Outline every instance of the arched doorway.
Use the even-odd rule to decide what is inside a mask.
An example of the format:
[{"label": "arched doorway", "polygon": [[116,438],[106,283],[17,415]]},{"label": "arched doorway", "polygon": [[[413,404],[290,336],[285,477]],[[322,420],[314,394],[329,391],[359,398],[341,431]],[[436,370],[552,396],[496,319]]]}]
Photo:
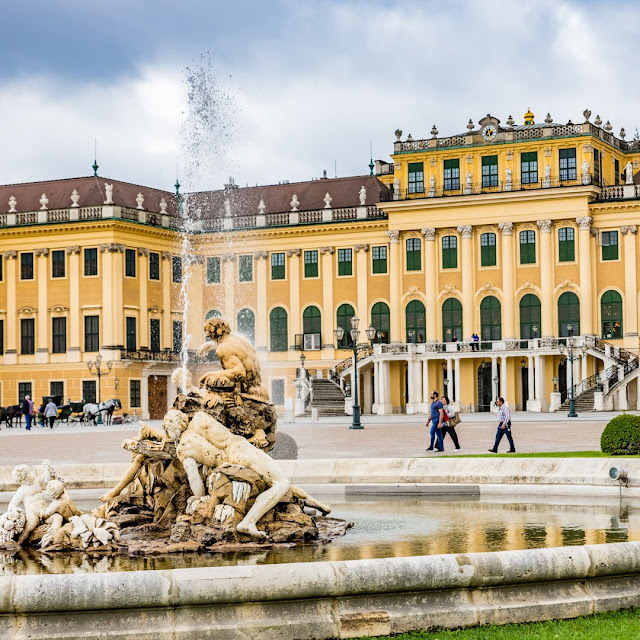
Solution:
[{"label": "arched doorway", "polygon": [[462,340],[462,306],[459,300],[455,298],[449,298],[442,304],[442,320],[443,342],[457,342]]},{"label": "arched doorway", "polygon": [[321,312],[319,308],[314,305],[310,305],[303,310],[303,350],[317,350],[321,349]]},{"label": "arched doorway", "polygon": [[483,342],[497,340],[501,340],[501,305],[498,299],[494,296],[487,296],[481,301],[480,308],[481,332],[481,339]]}]

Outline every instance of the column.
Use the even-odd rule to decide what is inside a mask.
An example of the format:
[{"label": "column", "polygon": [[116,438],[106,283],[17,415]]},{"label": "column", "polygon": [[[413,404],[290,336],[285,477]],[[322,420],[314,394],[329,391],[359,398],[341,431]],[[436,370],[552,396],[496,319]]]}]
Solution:
[{"label": "column", "polygon": [[289,350],[295,350],[295,336],[302,333],[301,324],[300,293],[300,261],[301,249],[289,249],[285,252],[289,259],[288,267],[289,287]]},{"label": "column", "polygon": [[373,369],[370,367],[363,372],[361,377],[363,394],[363,413],[372,414],[373,396]]},{"label": "column", "polygon": [[268,253],[265,251],[259,251],[254,253],[254,258],[256,261],[256,290],[257,294],[256,307],[256,348],[258,352],[264,352],[268,351],[268,331],[267,292],[268,283],[267,276],[267,265]]},{"label": "column", "polygon": [[162,288],[163,312],[161,322],[161,348],[172,347],[170,339],[172,336],[172,309],[171,298],[172,276],[172,254],[168,252],[162,252],[161,256],[162,260]]},{"label": "column", "polygon": [[458,411],[461,405],[461,359],[459,358],[455,360],[455,368],[454,372],[455,380],[455,390],[454,388],[455,396],[455,405]]},{"label": "column", "polygon": [[590,216],[576,218],[579,228],[579,264],[580,286],[580,310],[581,332],[584,335],[593,334],[593,301],[593,297],[592,293],[593,289],[591,251],[591,238],[590,231],[593,220]]},{"label": "column", "polygon": [[37,333],[35,362],[40,363],[46,363],[48,358],[48,344],[47,323],[48,319],[47,304],[47,290],[48,276],[47,272],[49,248],[38,248],[33,251],[37,259],[37,280],[38,294]]},{"label": "column", "polygon": [[452,393],[454,384],[453,375],[453,367],[452,369],[453,362],[453,358],[447,358],[447,380],[446,393],[449,400],[453,401]]},{"label": "column", "polygon": [[492,357],[491,360],[491,409],[493,410],[495,403],[497,399],[495,378],[498,376],[497,357]]},{"label": "column", "polygon": [[223,275],[222,275],[224,286],[224,310],[223,308],[224,319],[229,323],[230,327],[235,328],[235,292],[236,288],[235,271],[235,264],[236,256],[232,253],[226,253],[221,256]]},{"label": "column", "polygon": [[149,413],[148,390],[148,372],[143,371],[141,381],[141,419],[149,419]]},{"label": "column", "polygon": [[535,386],[536,400],[540,401],[540,411],[542,411],[542,405],[545,399],[545,358],[542,356],[535,356]]},{"label": "column", "polygon": [[502,235],[502,271],[503,279],[502,283],[503,305],[502,311],[503,315],[503,338],[508,340],[516,338],[515,305],[515,286],[514,269],[513,236],[513,223],[509,222],[500,222],[498,225]]},{"label": "column", "polygon": [[360,326],[363,333],[369,326],[371,322],[368,310],[368,265],[367,256],[369,249],[369,244],[357,244],[353,247],[356,254],[356,273],[355,271],[357,286],[357,307],[356,312],[361,322]]},{"label": "column", "polygon": [[406,414],[412,414],[416,413],[416,397],[415,386],[414,361],[410,358],[407,362],[407,401],[405,409]]},{"label": "column", "polygon": [[382,361],[380,368],[381,377],[380,394],[380,401],[378,405],[378,414],[387,415],[392,412],[392,406],[390,400],[391,396],[390,393],[390,365],[389,361]]},{"label": "column", "polygon": [[372,413],[377,413],[377,408],[379,401],[379,375],[380,377],[379,368],[379,363],[376,359],[373,364],[374,365],[373,382],[373,396]]},{"label": "column", "polygon": [[534,360],[533,356],[528,356],[528,397],[530,402],[535,399],[535,381],[534,364]]},{"label": "column", "polygon": [[72,362],[79,362],[81,358],[80,310],[80,254],[81,250],[79,246],[66,247],[66,254],[68,258],[69,288],[69,340],[67,348],[67,361]]},{"label": "column", "polygon": [[508,384],[507,358],[506,356],[501,358],[500,381],[500,394],[507,403],[509,399],[508,397],[509,393]]},{"label": "column", "polygon": [[431,392],[429,380],[429,360],[425,359],[422,362],[422,388],[423,392],[422,396],[423,400],[423,412],[428,413],[430,409],[430,394]]},{"label": "column", "polygon": [[[425,294],[428,304],[438,299],[437,298],[438,268],[436,262],[435,234],[436,232],[435,228],[423,228],[421,231],[424,237],[425,245]],[[437,314],[428,309],[426,316],[426,338],[427,342],[438,342],[436,320]]]},{"label": "column", "polygon": [[[322,256],[322,277],[323,297],[322,320],[322,348],[333,351],[334,345],[334,335],[333,331],[335,327],[333,293],[333,261],[334,247],[320,247],[319,251]],[[331,354],[327,353],[327,357]]]},{"label": "column", "polygon": [[401,303],[402,295],[402,276],[401,249],[399,241],[399,230],[386,231],[390,244],[390,343],[397,343],[405,342],[402,333],[402,307]]},{"label": "column", "polygon": [[6,333],[6,348],[4,358],[4,364],[17,364],[17,320],[16,297],[16,282],[17,276],[16,272],[17,256],[17,251],[12,250],[3,252],[6,270],[7,296],[6,305],[7,309],[6,318],[6,325],[5,329]]},{"label": "column", "polygon": [[470,340],[474,329],[474,296],[475,290],[474,277],[473,252],[472,241],[473,229],[471,225],[466,225],[456,228],[462,237],[461,246],[462,295],[463,299],[463,340]]},{"label": "column", "polygon": [[581,359],[581,365],[582,363],[581,372],[581,380],[584,380],[589,377],[588,372],[588,356],[585,354]]},{"label": "column", "polygon": [[625,298],[623,307],[624,311],[624,337],[634,338],[637,346],[638,330],[637,278],[636,273],[637,268],[636,259],[636,243],[637,225],[628,225],[620,227],[624,238],[625,287]]},{"label": "column", "polygon": [[553,260],[551,234],[551,220],[540,220],[536,222],[540,232],[540,250],[539,261],[540,265],[541,287],[542,300],[541,301],[541,335],[543,338],[548,337],[553,337],[555,333],[553,326],[553,292],[554,288],[553,281]]}]

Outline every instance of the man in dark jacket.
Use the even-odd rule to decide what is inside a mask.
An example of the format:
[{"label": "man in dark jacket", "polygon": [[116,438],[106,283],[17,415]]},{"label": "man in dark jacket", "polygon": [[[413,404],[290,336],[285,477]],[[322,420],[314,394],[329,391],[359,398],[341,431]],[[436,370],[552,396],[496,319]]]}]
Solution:
[{"label": "man in dark jacket", "polygon": [[29,395],[26,395],[22,403],[21,408],[21,412],[25,417],[26,425],[26,429],[30,431],[31,427],[32,417],[34,413],[34,404]]}]

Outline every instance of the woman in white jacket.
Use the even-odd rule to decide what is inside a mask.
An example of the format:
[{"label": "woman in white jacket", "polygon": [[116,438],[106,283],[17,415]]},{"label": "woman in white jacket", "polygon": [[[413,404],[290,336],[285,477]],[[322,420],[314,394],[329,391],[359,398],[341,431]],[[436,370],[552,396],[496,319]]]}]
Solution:
[{"label": "woman in white jacket", "polygon": [[442,399],[444,412],[447,420],[442,429],[442,433],[443,441],[447,434],[450,436],[454,444],[455,449],[460,449],[460,447],[455,427],[451,425],[449,419],[453,417],[456,413],[447,396],[443,396]]}]

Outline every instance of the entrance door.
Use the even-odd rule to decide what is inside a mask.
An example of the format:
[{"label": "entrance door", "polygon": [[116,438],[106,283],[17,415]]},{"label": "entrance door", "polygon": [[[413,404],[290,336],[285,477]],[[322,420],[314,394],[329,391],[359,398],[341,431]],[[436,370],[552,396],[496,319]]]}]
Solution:
[{"label": "entrance door", "polygon": [[167,376],[157,375],[150,375],[148,381],[148,403],[150,419],[162,419],[167,411]]},{"label": "entrance door", "polygon": [[525,367],[521,367],[521,388],[522,406],[522,410],[526,411],[527,408],[529,388],[528,381],[528,375],[529,369]]},{"label": "entrance door", "polygon": [[567,394],[567,360],[562,360],[558,366],[558,389],[565,398]]},{"label": "entrance door", "polygon": [[489,412],[491,407],[492,392],[491,363],[482,363],[478,368],[478,412]]}]

